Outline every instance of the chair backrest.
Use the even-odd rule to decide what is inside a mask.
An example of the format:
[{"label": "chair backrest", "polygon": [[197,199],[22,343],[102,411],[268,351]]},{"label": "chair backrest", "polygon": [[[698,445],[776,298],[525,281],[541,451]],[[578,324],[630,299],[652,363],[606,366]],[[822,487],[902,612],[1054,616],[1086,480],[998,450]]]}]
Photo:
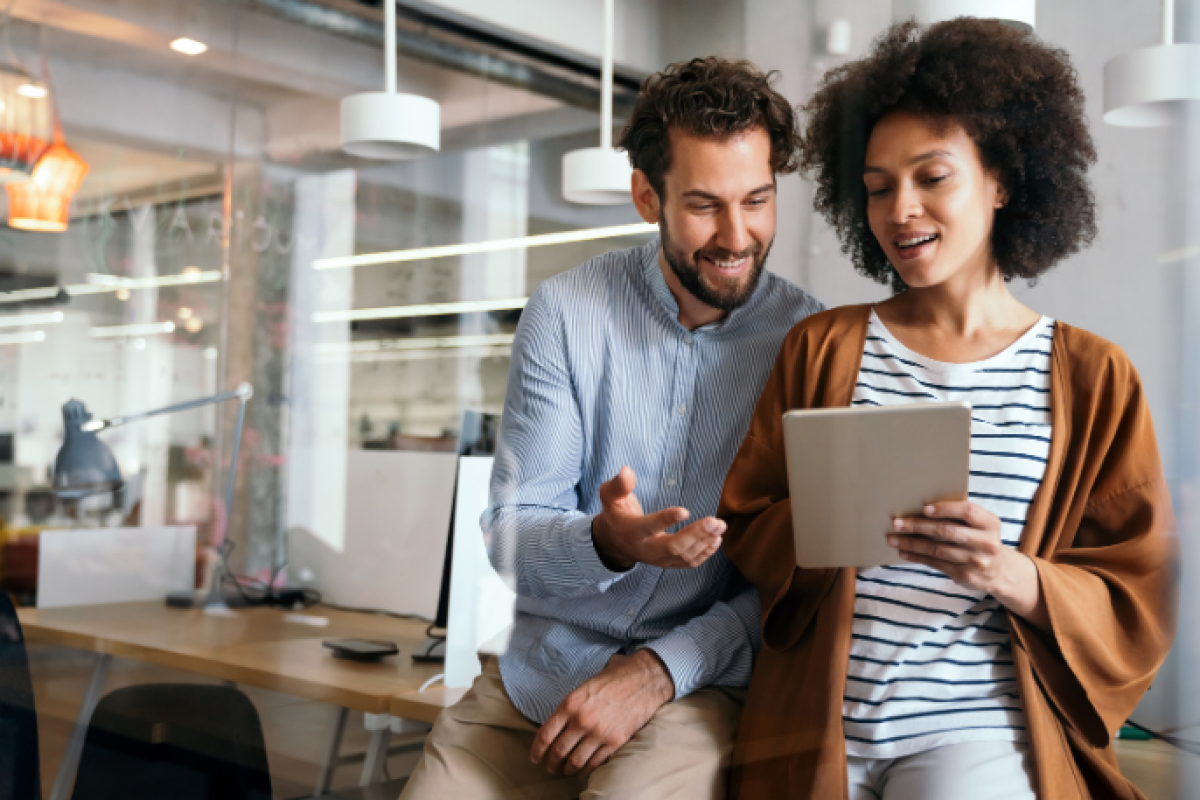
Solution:
[{"label": "chair backrest", "polygon": [[266,800],[271,799],[271,785],[263,732],[257,712],[248,698],[236,688],[193,684],[149,684],[119,689],[105,696],[97,705],[88,728],[73,793],[74,800]]},{"label": "chair backrest", "polygon": [[507,634],[512,625],[516,595],[493,568],[489,559],[479,520],[488,503],[488,491],[494,457],[463,457],[459,459],[451,567],[444,682],[447,687],[468,687],[481,672],[479,651],[499,655],[507,646]]},{"label": "chair backrest", "polygon": [[7,594],[0,591],[0,797],[4,800],[41,800],[40,763],[35,706],[26,650],[15,608]]}]

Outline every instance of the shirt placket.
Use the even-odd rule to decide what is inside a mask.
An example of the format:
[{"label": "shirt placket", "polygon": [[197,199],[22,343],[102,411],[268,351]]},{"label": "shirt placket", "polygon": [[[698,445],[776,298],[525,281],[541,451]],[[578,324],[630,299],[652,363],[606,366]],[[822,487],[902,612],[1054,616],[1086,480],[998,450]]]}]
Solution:
[{"label": "shirt placket", "polygon": [[[697,388],[699,342],[694,334],[685,332],[680,338],[674,365],[674,376],[668,420],[668,428],[660,478],[659,494],[662,500],[661,507],[681,506],[686,508],[683,495],[684,479],[690,428]],[[628,635],[637,640],[638,634],[633,625],[640,612],[650,600],[663,571],[653,567],[653,576],[643,580],[636,601],[631,602],[625,613],[625,628]]]}]

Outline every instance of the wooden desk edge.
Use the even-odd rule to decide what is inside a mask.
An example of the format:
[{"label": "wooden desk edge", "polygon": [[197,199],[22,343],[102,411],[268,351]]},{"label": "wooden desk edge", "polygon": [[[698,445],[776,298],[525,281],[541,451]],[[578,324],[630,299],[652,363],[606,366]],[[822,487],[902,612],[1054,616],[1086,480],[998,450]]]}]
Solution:
[{"label": "wooden desk edge", "polygon": [[391,700],[389,712],[392,716],[434,724],[442,711],[458,702],[468,690],[467,688],[449,688],[440,686],[427,689],[423,692],[413,691],[405,692],[395,696]]}]

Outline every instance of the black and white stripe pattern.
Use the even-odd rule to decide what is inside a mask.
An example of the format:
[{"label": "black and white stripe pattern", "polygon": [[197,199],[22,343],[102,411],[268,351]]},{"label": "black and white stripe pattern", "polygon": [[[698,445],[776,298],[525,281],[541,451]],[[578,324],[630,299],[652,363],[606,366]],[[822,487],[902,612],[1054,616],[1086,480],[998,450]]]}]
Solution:
[{"label": "black and white stripe pattern", "polygon": [[591,518],[601,510],[597,490],[627,464],[637,475],[636,495],[647,514],[675,505],[687,508],[695,520],[715,513],[726,473],[745,435],[755,405],[785,335],[799,321],[822,306],[794,285],[765,272],[751,300],[721,322],[690,332],[678,324],[678,307],[659,268],[657,239],[642,247],[606,254],[548,280],[535,291],[523,313],[514,341],[505,407],[491,483],[491,505],[481,520],[493,566],[512,581],[518,594],[514,630],[500,666],[506,690],[520,712],[543,723],[568,693],[601,671],[613,653],[643,646],[653,649],[670,671],[679,698],[705,685],[746,686],[760,635],[758,593],[747,584],[735,591],[729,585],[735,571],[722,550],[695,570],[664,570],[640,564],[624,574],[609,572],[598,558],[591,540]]},{"label": "black and white stripe pattern", "polygon": [[[857,578],[853,637],[843,709],[843,721],[848,754],[865,758],[897,758],[940,746],[964,741],[1025,739],[1007,620],[999,603],[988,595],[962,587],[939,572],[920,565],[878,567],[862,571]],[[1045,317],[1002,354],[974,364],[946,364],[922,357],[904,347],[872,313],[853,405],[882,405],[928,401],[969,401],[973,408],[969,490],[971,499],[1002,518],[1002,539],[1009,547],[1018,544],[1031,502],[1044,476],[1051,435],[1049,376],[1053,321]]]}]

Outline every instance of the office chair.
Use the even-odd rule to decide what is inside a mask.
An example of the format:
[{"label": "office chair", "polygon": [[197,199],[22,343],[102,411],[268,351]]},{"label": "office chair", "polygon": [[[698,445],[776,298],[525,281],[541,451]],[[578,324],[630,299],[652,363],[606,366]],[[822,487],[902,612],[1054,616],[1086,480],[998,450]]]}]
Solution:
[{"label": "office chair", "polygon": [[271,785],[263,733],[256,709],[243,693],[231,687],[188,684],[155,684],[129,687],[111,692],[98,703],[87,731],[72,800],[271,800]]},{"label": "office chair", "polygon": [[18,618],[12,602],[6,593],[0,591],[0,800],[41,800],[40,769],[36,711],[26,650]]}]

